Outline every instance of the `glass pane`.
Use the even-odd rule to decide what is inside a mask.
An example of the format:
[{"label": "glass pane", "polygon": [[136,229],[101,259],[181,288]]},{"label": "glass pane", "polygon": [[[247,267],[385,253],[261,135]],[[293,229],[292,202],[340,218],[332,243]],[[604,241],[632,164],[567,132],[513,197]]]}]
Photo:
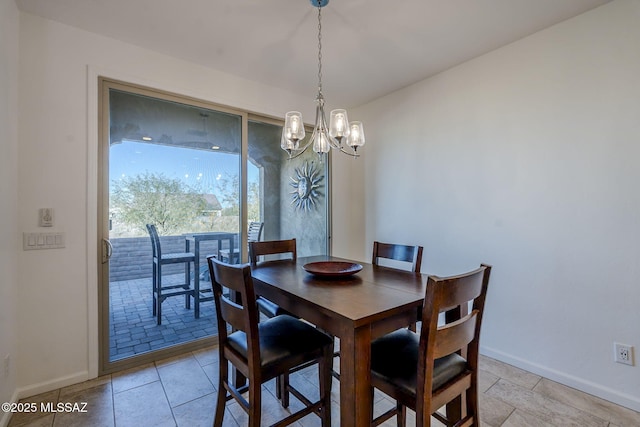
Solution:
[{"label": "glass pane", "polygon": [[[109,236],[113,249],[109,270],[110,307],[110,362],[216,334],[215,311],[211,297],[211,287],[206,264],[206,256],[228,249],[239,233],[241,116],[111,89],[109,96],[110,135],[109,144]],[[163,256],[199,251],[197,262],[158,263],[153,262],[153,248],[147,224],[155,224]],[[165,288],[159,293],[154,290],[154,268],[160,279],[155,285]],[[193,233],[209,233],[207,239],[193,239]]]},{"label": "glass pane", "polygon": [[281,126],[250,120],[248,135],[249,140],[248,153],[248,211],[249,221],[264,221],[262,240],[274,240],[296,238],[298,256],[302,257],[327,253],[328,220],[327,213],[327,162],[320,162],[319,157],[310,148],[301,156],[290,160],[287,153],[280,148]]}]

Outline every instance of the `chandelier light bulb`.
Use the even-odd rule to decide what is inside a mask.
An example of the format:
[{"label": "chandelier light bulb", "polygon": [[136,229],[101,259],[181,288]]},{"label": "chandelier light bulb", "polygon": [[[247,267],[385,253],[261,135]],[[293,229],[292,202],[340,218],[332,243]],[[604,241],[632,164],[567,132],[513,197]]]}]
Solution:
[{"label": "chandelier light bulb", "polygon": [[349,124],[346,110],[342,109],[336,109],[331,111],[330,116],[329,134],[341,147],[343,139],[349,137],[350,131]]},{"label": "chandelier light bulb", "polygon": [[285,124],[283,130],[283,137],[281,141],[281,147],[286,150],[297,150],[299,147],[299,141],[305,138],[305,131],[301,113],[296,111],[291,111],[286,114],[285,119]]},{"label": "chandelier light bulb", "polygon": [[354,121],[349,124],[350,134],[348,138],[348,145],[356,151],[357,147],[361,146],[365,144],[365,139],[362,122],[358,121]]}]

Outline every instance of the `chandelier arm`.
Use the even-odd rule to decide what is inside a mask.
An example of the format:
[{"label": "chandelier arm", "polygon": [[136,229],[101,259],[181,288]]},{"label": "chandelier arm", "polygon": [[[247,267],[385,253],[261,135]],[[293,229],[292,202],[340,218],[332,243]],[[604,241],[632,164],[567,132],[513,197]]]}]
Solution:
[{"label": "chandelier arm", "polygon": [[[298,157],[304,153],[308,147],[312,144],[315,139],[315,136],[317,132],[315,128],[311,136],[307,142],[307,143],[295,150],[291,150],[289,153],[289,160],[294,159]],[[296,154],[294,155],[291,153],[295,152]]]},{"label": "chandelier arm", "polygon": [[337,149],[338,149],[344,152],[343,147],[337,139],[333,137],[329,136],[329,142],[332,148]]},{"label": "chandelier arm", "polygon": [[[294,155],[290,155],[288,159],[294,159],[300,156],[304,153],[306,149],[311,143],[311,141],[306,144],[304,148],[296,151],[298,152]],[[362,155],[358,153],[353,153],[345,150],[342,146],[337,149],[342,152],[342,153],[354,158],[358,158]],[[327,155],[330,153],[324,153]]]},{"label": "chandelier arm", "polygon": [[299,151],[299,154],[298,154],[294,157],[297,157],[297,155],[302,154],[312,143],[313,142],[313,138],[310,138],[308,142],[302,147],[294,151]]},{"label": "chandelier arm", "polygon": [[295,159],[296,158],[300,156],[304,153],[311,143],[311,141],[310,140],[302,149],[298,150],[297,149],[295,154],[289,154],[289,160]]},{"label": "chandelier arm", "polygon": [[339,150],[343,153],[352,157],[356,158],[360,157],[360,154],[356,152],[351,153],[351,152],[346,151],[343,147],[338,147]]}]

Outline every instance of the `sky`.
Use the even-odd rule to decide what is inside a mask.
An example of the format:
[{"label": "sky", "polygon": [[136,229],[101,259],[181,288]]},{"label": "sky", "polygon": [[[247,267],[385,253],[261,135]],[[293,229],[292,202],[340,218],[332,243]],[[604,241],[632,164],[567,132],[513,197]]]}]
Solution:
[{"label": "sky", "polygon": [[[122,143],[111,145],[109,156],[110,181],[127,177],[132,177],[146,172],[153,173],[161,173],[170,178],[179,179],[190,186],[201,189],[203,193],[217,194],[217,184],[220,179],[231,179],[234,175],[239,175],[240,161],[239,155],[212,151],[196,150],[153,144],[128,141],[124,140]],[[258,169],[249,162],[248,178],[249,182],[258,181]]]}]

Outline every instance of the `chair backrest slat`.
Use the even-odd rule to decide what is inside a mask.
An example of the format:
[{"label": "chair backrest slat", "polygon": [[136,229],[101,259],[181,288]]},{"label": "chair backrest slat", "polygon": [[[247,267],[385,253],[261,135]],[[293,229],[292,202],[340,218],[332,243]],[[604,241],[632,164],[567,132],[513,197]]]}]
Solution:
[{"label": "chair backrest slat", "polygon": [[220,306],[221,314],[224,321],[230,325],[235,329],[246,330],[246,316],[244,312],[244,308],[241,305],[234,302],[229,298],[223,294],[221,295]]},{"label": "chair backrest slat", "polygon": [[286,254],[290,254],[291,258],[290,259],[295,262],[297,259],[296,239],[268,241],[254,242],[249,242],[249,252],[250,264],[255,265],[258,261],[258,257],[267,255]]},{"label": "chair backrest slat", "polygon": [[469,274],[449,277],[440,281],[441,285],[439,287],[437,297],[439,301],[438,304],[442,311],[445,311],[449,308],[456,307],[473,300],[482,294],[483,286],[483,274]]},{"label": "chair backrest slat", "polygon": [[410,263],[411,265],[410,271],[415,272],[420,272],[421,267],[423,247],[377,242],[379,241],[374,241],[373,247],[372,264],[379,265],[379,258],[381,258]]},{"label": "chair backrest slat", "polygon": [[440,358],[451,354],[467,346],[474,338],[477,316],[478,312],[476,310],[459,320],[445,325],[439,328],[436,333],[436,338],[434,348],[434,358]]}]

